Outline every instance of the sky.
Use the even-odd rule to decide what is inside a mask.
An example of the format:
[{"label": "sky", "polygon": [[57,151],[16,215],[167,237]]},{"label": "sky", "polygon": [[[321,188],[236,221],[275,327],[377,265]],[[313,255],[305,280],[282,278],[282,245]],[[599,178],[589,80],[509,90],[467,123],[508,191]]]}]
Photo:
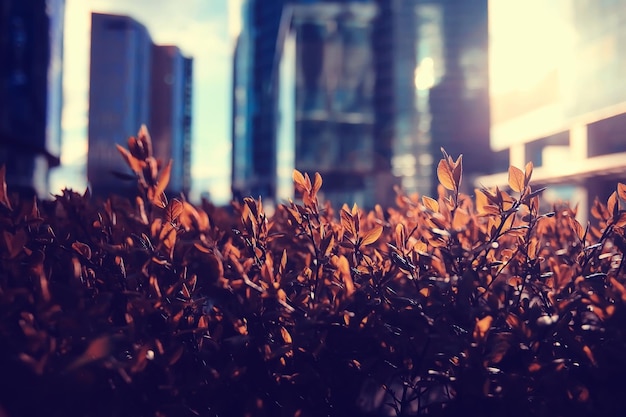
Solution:
[{"label": "sky", "polygon": [[146,26],[155,44],[173,44],[179,46],[185,55],[194,57],[193,77],[192,182],[191,201],[196,200],[203,192],[209,192],[212,201],[218,204],[226,204],[230,199],[230,104],[233,43],[232,31],[238,24],[232,19],[236,14],[237,0],[182,0],[175,2],[167,0],[66,0],[64,46],[64,104],[62,120],[62,167],[54,170],[50,180],[53,194],[66,187],[82,192],[87,187],[86,178],[89,72],[90,26],[92,11],[128,15]]}]

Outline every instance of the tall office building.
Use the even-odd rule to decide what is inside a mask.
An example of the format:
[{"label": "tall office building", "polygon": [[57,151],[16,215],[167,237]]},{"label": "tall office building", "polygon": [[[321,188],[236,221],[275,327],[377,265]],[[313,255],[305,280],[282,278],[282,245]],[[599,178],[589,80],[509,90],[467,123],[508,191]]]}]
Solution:
[{"label": "tall office building", "polygon": [[60,164],[62,88],[63,36],[64,0],[5,0],[0,8],[0,165],[5,165],[9,190],[46,197],[48,193],[48,170]]},{"label": "tall office building", "polygon": [[[489,170],[489,125],[487,59],[487,13],[486,0],[468,2],[449,0],[423,2],[418,0],[353,0],[349,1],[292,1],[284,5],[276,39],[273,74],[262,93],[271,95],[264,105],[267,121],[277,126],[272,136],[265,137],[277,155],[264,161],[276,164],[272,169],[276,184],[282,184],[271,193],[263,195],[278,200],[289,197],[287,167],[309,172],[319,171],[325,179],[323,191],[325,197],[336,203],[355,202],[366,207],[394,204],[393,185],[400,185],[408,192],[433,194],[436,184],[435,166],[442,146],[453,154],[479,155],[480,164],[466,163],[466,178]],[[251,27],[244,29],[237,45],[236,70],[245,74],[245,60],[269,59],[245,52],[245,35],[257,31],[253,18]],[[235,116],[242,127],[259,102],[255,95],[262,92],[250,82],[247,97],[253,97],[253,108],[235,107]],[[234,134],[234,150],[238,148],[238,137]],[[242,175],[237,184],[247,184]]]},{"label": "tall office building", "polygon": [[191,90],[192,60],[183,56],[179,48],[175,46],[160,46],[155,45],[152,50],[151,83],[151,102],[150,121],[148,125],[153,142],[153,148],[156,158],[163,161],[174,160],[168,190],[188,192],[190,188],[191,106]]},{"label": "tall office building", "polygon": [[238,37],[234,59],[233,112],[232,184],[234,197],[250,195],[275,198],[277,184],[276,175],[276,139],[277,85],[273,79],[275,72],[278,33],[286,0],[243,0],[242,5],[242,31]]},{"label": "tall office building", "polygon": [[92,20],[89,113],[89,126],[88,179],[95,194],[103,195],[131,192],[134,184],[124,189],[123,183],[111,173],[128,171],[115,146],[115,142],[124,145],[128,137],[136,134],[141,125],[147,125],[152,137],[154,153],[163,166],[172,158],[174,165],[168,188],[170,192],[187,192],[190,187],[190,149],[192,60],[184,57],[176,46],[154,46],[148,32],[142,24],[127,16],[92,13]]}]

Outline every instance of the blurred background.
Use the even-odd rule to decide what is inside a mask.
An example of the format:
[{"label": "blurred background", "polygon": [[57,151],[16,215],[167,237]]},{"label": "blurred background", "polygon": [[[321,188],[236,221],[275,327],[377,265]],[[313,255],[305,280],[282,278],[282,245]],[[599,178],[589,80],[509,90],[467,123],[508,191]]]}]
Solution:
[{"label": "blurred background", "polygon": [[145,123],[152,134],[156,156],[164,163],[175,160],[169,193],[185,192],[193,202],[204,196],[221,205],[250,194],[272,204],[293,197],[292,171],[320,172],[324,178],[323,195],[337,206],[344,202],[368,207],[393,204],[396,184],[409,193],[436,194],[436,166],[443,148],[454,157],[464,154],[464,191],[472,194],[475,186],[507,186],[507,167],[535,163],[534,186],[550,186],[543,196],[548,201],[563,199],[578,203],[583,220],[595,195],[605,199],[626,175],[626,139],[622,133],[626,115],[626,49],[620,47],[626,40],[626,3],[615,0],[350,0],[185,0],[180,2],[145,0],[3,0],[0,13],[0,163],[6,164],[9,189],[45,197],[66,187],[82,192],[87,186],[97,195],[125,191],[119,174],[129,173],[112,144],[123,143]]}]

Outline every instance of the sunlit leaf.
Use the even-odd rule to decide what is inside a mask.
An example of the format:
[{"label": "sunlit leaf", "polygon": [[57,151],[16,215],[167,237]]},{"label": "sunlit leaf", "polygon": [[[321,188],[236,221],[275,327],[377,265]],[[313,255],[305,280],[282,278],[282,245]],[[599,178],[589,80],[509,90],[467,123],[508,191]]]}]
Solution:
[{"label": "sunlit leaf", "polygon": [[480,341],[484,340],[486,335],[490,328],[493,320],[493,316],[488,315],[481,319],[476,319],[476,323],[473,335],[476,341]]},{"label": "sunlit leaf", "polygon": [[610,215],[614,218],[616,218],[618,214],[619,210],[619,203],[617,197],[617,193],[615,190],[610,196],[607,201],[607,209]]},{"label": "sunlit leaf", "polygon": [[116,144],[116,147],[124,159],[127,164],[131,169],[131,170],[137,174],[141,174],[142,167],[141,162],[136,158],[125,148],[118,144]]},{"label": "sunlit leaf", "polygon": [[584,345],[583,348],[583,350],[586,355],[592,364],[596,367],[597,363],[593,353],[588,345]]},{"label": "sunlit leaf", "polygon": [[366,246],[371,244],[375,242],[381,235],[383,230],[383,226],[379,225],[376,225],[375,227],[365,233],[362,238],[361,243],[362,246]]},{"label": "sunlit leaf", "polygon": [[422,202],[425,207],[429,210],[433,212],[439,212],[439,205],[437,201],[430,197],[426,196],[422,196]]},{"label": "sunlit leaf", "polygon": [[618,194],[621,199],[626,201],[626,184],[624,184],[620,182],[620,183],[617,184],[617,190]]},{"label": "sunlit leaf", "polygon": [[306,190],[306,183],[305,179],[303,175],[299,170],[295,169],[294,169],[292,177],[295,184],[301,188],[299,189]]},{"label": "sunlit leaf", "polygon": [[3,205],[9,209],[12,209],[8,196],[7,189],[6,179],[5,177],[6,173],[6,169],[5,165],[1,165],[3,166],[0,166],[0,201]]},{"label": "sunlit leaf", "polygon": [[292,342],[292,338],[291,336],[285,327],[281,327],[280,329],[281,331],[281,335],[283,339],[286,344],[291,344]]},{"label": "sunlit leaf", "polygon": [[585,240],[586,231],[580,223],[574,218],[570,217],[569,220],[570,224],[576,235],[581,242]]},{"label": "sunlit leaf", "polygon": [[314,181],[312,189],[312,194],[315,195],[317,194],[321,187],[323,182],[322,180],[322,176],[317,172],[315,174]]},{"label": "sunlit leaf", "polygon": [[512,190],[516,192],[522,192],[525,187],[525,174],[518,168],[510,165],[508,173],[508,183]]},{"label": "sunlit leaf", "polygon": [[462,173],[463,169],[462,166],[462,162],[463,156],[461,154],[454,163],[453,174],[454,185],[455,183],[457,188],[461,186],[460,185],[462,180]]},{"label": "sunlit leaf", "polygon": [[171,223],[176,224],[179,217],[183,211],[183,203],[177,199],[173,199],[169,201],[169,202],[165,210],[164,221]]},{"label": "sunlit leaf", "polygon": [[442,186],[448,190],[453,191],[456,189],[453,173],[449,164],[446,160],[442,159],[439,163],[437,169],[437,173],[438,179]]},{"label": "sunlit leaf", "polygon": [[395,235],[396,247],[403,250],[406,242],[406,235],[405,228],[404,224],[400,223],[396,225],[395,231]]},{"label": "sunlit leaf", "polygon": [[534,166],[532,161],[531,161],[526,164],[524,174],[524,185],[527,186],[530,182],[530,181],[533,171]]}]

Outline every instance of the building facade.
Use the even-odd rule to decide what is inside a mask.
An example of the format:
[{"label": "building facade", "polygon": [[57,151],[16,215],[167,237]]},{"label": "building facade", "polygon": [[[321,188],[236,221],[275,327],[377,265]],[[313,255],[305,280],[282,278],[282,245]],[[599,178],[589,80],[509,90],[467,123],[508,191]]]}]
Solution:
[{"label": "building facade", "polygon": [[64,0],[9,0],[3,2],[0,13],[0,165],[6,165],[8,189],[28,195],[36,194],[45,198],[48,194],[48,171],[60,164],[62,95],[63,32]]},{"label": "building facade", "polygon": [[[499,173],[478,179],[483,185],[506,185],[506,169],[509,164],[520,167],[530,160],[534,163],[533,185],[549,187],[542,195],[549,202],[561,200],[578,204],[580,220],[585,221],[591,204],[596,195],[604,201],[615,189],[616,181],[622,181],[626,163],[626,141],[622,130],[626,119],[626,89],[622,75],[626,65],[626,51],[618,46],[626,36],[626,5],[621,2],[591,2],[580,0],[560,0],[553,2],[532,1],[505,9],[500,2],[491,0],[489,4],[490,14],[492,115],[491,146],[505,163],[501,164]],[[534,30],[520,37],[521,22],[533,18]]]},{"label": "building facade", "polygon": [[126,190],[123,184],[113,173],[128,171],[114,144],[125,144],[128,137],[135,135],[141,125],[147,125],[152,137],[154,153],[162,166],[173,158],[174,162],[168,192],[187,192],[190,186],[191,108],[192,60],[183,56],[176,46],[154,46],[147,30],[142,24],[127,16],[92,13],[92,20],[89,108],[89,147],[87,169],[88,180],[94,193],[100,195],[131,192],[135,184],[129,184]]},{"label": "building facade", "polygon": [[[467,163],[465,172],[468,177],[489,171],[489,111],[487,67],[487,1],[354,0],[350,1],[294,1],[284,4],[278,30],[269,36],[276,36],[271,80],[263,90],[250,83],[248,98],[252,98],[252,113],[278,128],[268,131],[261,144],[278,156],[264,158],[265,163],[275,164],[269,171],[281,187],[264,196],[283,201],[294,193],[287,192],[287,171],[293,167],[309,173],[320,172],[324,179],[323,196],[338,204],[355,202],[364,207],[393,204],[395,196],[394,185],[401,185],[408,193],[432,194],[436,186],[435,167],[442,145],[451,154],[480,155],[480,164]],[[253,18],[249,27],[245,26],[236,49],[236,71],[245,73],[246,59],[251,59],[250,66],[255,67],[257,59],[268,60],[266,55],[246,52],[245,39],[257,30]],[[234,111],[241,126],[250,126],[250,144],[257,147],[256,124],[244,122],[254,119],[247,108],[235,104]],[[247,153],[253,164],[233,163],[233,168],[244,174],[246,166],[254,166],[255,154]],[[263,106],[265,113],[255,112],[259,101],[258,94],[269,94]],[[241,175],[233,185],[245,194],[246,175]],[[239,138],[233,134],[234,159],[242,156],[237,151]],[[258,180],[252,172],[249,181]]]},{"label": "building facade", "polygon": [[186,194],[190,189],[191,109],[192,60],[183,56],[179,48],[175,46],[164,46],[154,45],[152,51],[150,117],[149,129],[153,143],[154,156],[159,160],[164,161],[174,160],[168,190],[171,192],[182,191]]}]

